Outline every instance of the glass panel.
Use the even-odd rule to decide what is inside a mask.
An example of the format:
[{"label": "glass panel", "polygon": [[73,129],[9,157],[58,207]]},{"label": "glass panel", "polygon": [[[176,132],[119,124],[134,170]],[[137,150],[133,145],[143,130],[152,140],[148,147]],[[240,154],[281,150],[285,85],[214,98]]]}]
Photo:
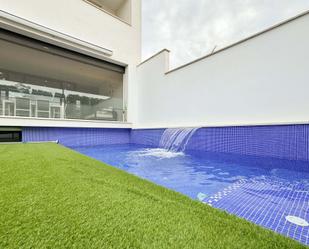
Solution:
[{"label": "glass panel", "polygon": [[25,109],[30,110],[30,99],[26,98],[16,98],[16,109]]},{"label": "glass panel", "polygon": [[51,111],[50,116],[52,118],[60,118],[61,108],[59,107],[51,107]]},{"label": "glass panel", "polygon": [[37,111],[37,117],[42,118],[50,118],[49,112],[39,111]]},{"label": "glass panel", "polygon": [[21,132],[15,131],[0,131],[0,142],[20,142],[21,140]]},{"label": "glass panel", "polygon": [[28,98],[22,98],[17,97],[15,100],[16,116],[30,117],[30,99]]},{"label": "glass panel", "polygon": [[16,110],[16,116],[26,117],[30,117],[30,111],[20,110]]},{"label": "glass panel", "polygon": [[38,112],[42,112],[41,111],[45,112],[49,112],[49,109],[50,105],[49,101],[45,100],[37,100],[37,108]]},{"label": "glass panel", "polygon": [[80,60],[75,60],[49,53],[48,48],[44,51],[20,45],[0,39],[0,56],[1,60],[0,77],[0,115],[13,116],[19,116],[33,118],[74,119],[91,120],[124,121],[123,102],[123,74],[115,70],[103,68],[96,64],[87,63]]},{"label": "glass panel", "polygon": [[15,112],[15,107],[13,102],[8,101],[4,101],[4,112],[6,116],[14,116]]}]

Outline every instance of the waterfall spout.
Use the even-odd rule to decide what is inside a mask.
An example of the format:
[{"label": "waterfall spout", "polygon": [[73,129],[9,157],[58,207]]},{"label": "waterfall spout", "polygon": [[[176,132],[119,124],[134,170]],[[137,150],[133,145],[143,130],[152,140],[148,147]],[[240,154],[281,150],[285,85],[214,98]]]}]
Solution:
[{"label": "waterfall spout", "polygon": [[173,128],[169,129],[166,129],[162,135],[159,146],[169,151],[177,152],[181,152],[185,151],[187,145],[190,139],[196,131],[199,128]]}]

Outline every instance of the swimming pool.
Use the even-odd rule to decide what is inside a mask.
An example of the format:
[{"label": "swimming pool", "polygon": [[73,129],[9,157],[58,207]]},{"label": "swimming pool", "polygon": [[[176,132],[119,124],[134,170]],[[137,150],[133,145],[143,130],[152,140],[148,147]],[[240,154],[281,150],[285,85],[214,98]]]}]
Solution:
[{"label": "swimming pool", "polygon": [[309,245],[309,167],[308,162],[277,159],[269,157],[263,157],[247,156],[234,154],[214,153],[195,151],[175,152],[160,148],[130,144],[110,145],[70,147],[75,150],[89,156],[170,189],[181,193],[212,206],[226,211],[287,236]]}]

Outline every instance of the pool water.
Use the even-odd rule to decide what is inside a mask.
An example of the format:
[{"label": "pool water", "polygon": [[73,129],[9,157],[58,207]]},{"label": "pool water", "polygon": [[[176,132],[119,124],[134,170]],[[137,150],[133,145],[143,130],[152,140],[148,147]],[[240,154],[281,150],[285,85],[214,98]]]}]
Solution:
[{"label": "pool water", "polygon": [[[309,164],[305,162],[237,155],[217,153],[208,153],[197,151],[173,152],[158,148],[146,148],[141,146],[128,144],[124,145],[93,146],[85,147],[72,147],[77,151],[135,175],[203,202],[214,207],[222,209],[297,240],[307,245],[309,244],[309,203]],[[298,224],[291,222],[301,220]]]}]

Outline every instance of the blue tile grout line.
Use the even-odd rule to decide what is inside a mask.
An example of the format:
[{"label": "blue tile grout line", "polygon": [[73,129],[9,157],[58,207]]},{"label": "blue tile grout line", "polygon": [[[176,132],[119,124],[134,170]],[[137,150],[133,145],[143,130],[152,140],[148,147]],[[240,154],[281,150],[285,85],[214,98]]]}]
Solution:
[{"label": "blue tile grout line", "polygon": [[[309,161],[309,125],[275,125],[271,126],[260,126],[230,127],[200,128],[193,136],[186,146],[188,150],[228,153],[266,157],[271,157],[292,160],[298,160]],[[63,144],[69,146],[91,145],[114,144],[121,144],[130,143],[158,147],[161,136],[165,129],[132,130],[128,129],[102,128],[47,128],[25,127],[23,130],[23,142],[36,141],[54,141],[58,140]]]},{"label": "blue tile grout line", "polygon": [[[279,158],[284,159],[309,161],[309,125],[271,125],[267,126],[250,126],[228,127],[200,128],[192,137],[187,146],[187,150],[193,150],[215,152],[231,153],[243,155],[247,155]],[[146,130],[132,130],[131,135],[131,143],[140,144],[158,147],[159,145],[159,141],[164,129],[156,129]]]},{"label": "blue tile grout line", "polygon": [[262,178],[257,179],[252,179],[240,180],[219,192],[203,200],[204,203],[209,205],[226,211],[230,213],[246,219],[252,222],[299,241],[305,245],[309,245],[309,227],[304,227],[293,224],[286,220],[286,215],[293,215],[309,221],[309,189],[304,189],[304,187],[297,184],[297,183],[287,186],[275,180],[270,181],[266,181]]}]

